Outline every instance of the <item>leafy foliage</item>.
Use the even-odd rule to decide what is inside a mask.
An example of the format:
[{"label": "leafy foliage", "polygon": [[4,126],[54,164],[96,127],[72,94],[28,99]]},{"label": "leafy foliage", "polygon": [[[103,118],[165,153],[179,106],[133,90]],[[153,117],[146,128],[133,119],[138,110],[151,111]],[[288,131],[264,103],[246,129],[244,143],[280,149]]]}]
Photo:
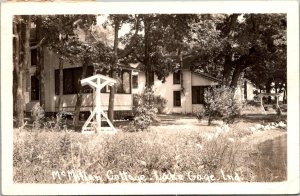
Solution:
[{"label": "leafy foliage", "polygon": [[137,98],[136,102],[138,105],[135,110],[135,116],[133,122],[131,123],[133,131],[142,131],[146,129],[151,125],[152,121],[156,118],[157,110],[157,109],[154,104],[155,98],[154,91],[150,88],[146,88],[142,94],[137,96]]},{"label": "leafy foliage", "polygon": [[65,59],[71,62],[72,64],[80,62],[83,62],[84,58],[89,58],[89,61],[97,66],[102,65],[110,64],[112,60],[112,52],[109,44],[108,43],[107,39],[99,29],[95,27],[96,21],[96,15],[46,15],[38,17],[42,17],[42,26],[43,32],[47,39],[47,47],[52,51],[58,54],[60,58]]},{"label": "leafy foliage", "polygon": [[[141,67],[145,72],[150,73],[155,73],[160,80],[164,81],[166,76],[172,71],[180,66],[180,60],[179,56],[187,47],[187,39],[189,39],[190,23],[197,19],[196,15],[190,14],[142,14],[137,17],[141,18],[142,23],[141,27],[144,32],[137,37],[137,43],[133,49],[133,53],[127,56],[123,61],[126,62],[139,62],[145,65]],[[127,46],[126,41],[130,33],[122,38],[123,43]]]},{"label": "leafy foliage", "polygon": [[193,57],[191,62],[193,69],[209,73],[223,80],[223,84],[236,87],[238,80],[242,74],[246,72],[246,77],[252,80],[255,84],[264,85],[270,78],[274,81],[282,71],[286,73],[286,14],[208,14],[199,16],[200,21],[192,25],[192,37],[190,53]]},{"label": "leafy foliage", "polygon": [[201,108],[203,107],[199,108],[194,112],[194,114],[198,120],[200,120],[204,119],[205,116],[207,116],[205,108]]},{"label": "leafy foliage", "polygon": [[73,115],[69,112],[63,111],[59,112],[56,115],[56,119],[55,126],[54,128],[58,131],[62,130],[64,128],[65,130],[66,126],[67,116]]},{"label": "leafy foliage", "polygon": [[43,120],[45,116],[45,112],[43,108],[41,107],[39,103],[38,103],[34,105],[31,111],[31,115],[32,117],[34,122],[33,123],[33,127],[37,129],[41,128],[43,123]]},{"label": "leafy foliage", "polygon": [[66,159],[66,156],[70,154],[71,150],[71,142],[70,135],[66,133],[65,133],[63,137],[60,140],[60,151],[61,155],[63,155]]},{"label": "leafy foliage", "polygon": [[[167,103],[167,99],[166,99],[159,95],[154,95],[154,107],[158,110],[156,111],[160,114],[163,113],[163,112],[165,108]],[[133,97],[133,112],[136,113],[136,111],[139,105],[139,103],[141,96],[137,94],[134,94]]]},{"label": "leafy foliage", "polygon": [[223,86],[220,88],[216,87],[212,87],[211,89],[206,90],[204,95],[205,101],[205,108],[209,118],[208,123],[210,124],[212,120],[222,119],[223,120],[229,123],[229,122],[233,122],[235,118],[239,116],[241,111],[242,105],[234,96],[235,94],[235,90],[229,87]]},{"label": "leafy foliage", "polygon": [[159,114],[163,113],[163,112],[165,108],[167,103],[167,99],[163,98],[162,96],[158,95],[159,96],[154,96],[154,107],[157,108]]}]

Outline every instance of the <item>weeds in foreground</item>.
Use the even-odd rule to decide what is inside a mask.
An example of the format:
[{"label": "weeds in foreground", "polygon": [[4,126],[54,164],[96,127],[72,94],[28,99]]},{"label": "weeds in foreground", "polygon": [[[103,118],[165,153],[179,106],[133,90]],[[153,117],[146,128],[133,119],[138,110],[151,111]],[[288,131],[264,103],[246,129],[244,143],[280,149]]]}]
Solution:
[{"label": "weeds in foreground", "polygon": [[[244,157],[248,157],[250,151],[240,141],[240,136],[233,131],[209,137],[197,132],[181,132],[179,131],[163,133],[158,131],[138,132],[129,133],[127,132],[119,132],[114,135],[106,135],[102,134],[86,136],[78,133],[46,132],[39,133],[25,132],[15,130],[14,137],[14,181],[18,183],[84,183],[88,182],[95,183],[138,182],[219,182],[232,181],[234,177],[238,176],[240,178],[233,180],[250,181],[255,181],[256,179],[253,169],[245,161]],[[88,178],[81,177],[82,172],[95,176]],[[125,178],[124,175],[131,175],[132,179]],[[144,176],[143,181],[138,177]],[[214,176],[214,179],[209,178],[208,176]]]}]

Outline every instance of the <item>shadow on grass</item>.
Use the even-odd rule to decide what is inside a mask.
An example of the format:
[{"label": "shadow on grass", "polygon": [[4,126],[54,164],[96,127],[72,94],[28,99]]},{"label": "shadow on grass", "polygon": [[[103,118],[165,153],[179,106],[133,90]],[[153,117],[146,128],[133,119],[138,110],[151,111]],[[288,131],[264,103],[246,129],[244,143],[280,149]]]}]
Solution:
[{"label": "shadow on grass", "polygon": [[252,168],[255,173],[257,177],[255,181],[260,182],[278,182],[287,180],[287,135],[283,135],[270,140],[258,144],[256,152],[251,154],[251,159],[250,157],[249,163],[253,162],[252,163],[253,168]]},{"label": "shadow on grass", "polygon": [[268,114],[248,114],[240,116],[237,120],[243,120],[245,122],[275,122],[286,121],[287,119],[287,115]]}]

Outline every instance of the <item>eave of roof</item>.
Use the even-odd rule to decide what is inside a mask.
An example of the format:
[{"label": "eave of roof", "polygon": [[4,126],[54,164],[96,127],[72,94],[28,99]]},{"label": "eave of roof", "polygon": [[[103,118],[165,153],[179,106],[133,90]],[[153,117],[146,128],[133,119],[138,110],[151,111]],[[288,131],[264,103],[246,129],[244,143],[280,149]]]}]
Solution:
[{"label": "eave of roof", "polygon": [[137,68],[135,68],[129,65],[122,64],[118,64],[118,68],[130,70],[137,71],[141,71]]},{"label": "eave of roof", "polygon": [[206,73],[201,72],[197,72],[193,71],[191,72],[194,73],[207,79],[217,82],[223,82],[221,80]]}]

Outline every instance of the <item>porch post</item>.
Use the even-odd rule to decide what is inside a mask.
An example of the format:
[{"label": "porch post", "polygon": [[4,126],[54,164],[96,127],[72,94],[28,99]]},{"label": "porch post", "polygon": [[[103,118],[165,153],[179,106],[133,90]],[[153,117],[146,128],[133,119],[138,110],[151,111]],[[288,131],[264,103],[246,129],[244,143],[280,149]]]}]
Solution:
[{"label": "porch post", "polygon": [[97,125],[96,130],[99,131],[101,130],[101,95],[100,97],[101,89],[99,87],[101,83],[100,82],[101,79],[99,78],[97,78],[96,82],[98,87],[96,89],[96,102],[95,100],[96,104],[96,119]]}]

